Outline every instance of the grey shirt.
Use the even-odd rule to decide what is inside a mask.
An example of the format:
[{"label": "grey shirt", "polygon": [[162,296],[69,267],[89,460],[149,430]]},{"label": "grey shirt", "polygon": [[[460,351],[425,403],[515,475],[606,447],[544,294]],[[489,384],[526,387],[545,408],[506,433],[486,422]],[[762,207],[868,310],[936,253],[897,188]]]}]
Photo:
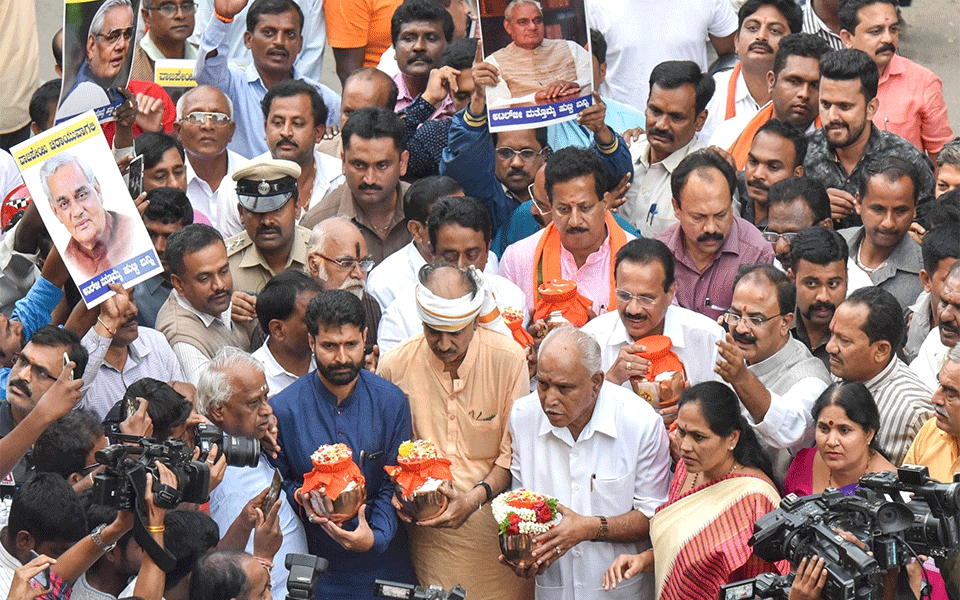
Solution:
[{"label": "grey shirt", "polygon": [[[919,278],[919,273],[922,268],[922,259],[921,248],[908,233],[903,238],[890,255],[869,277],[873,284],[895,295],[903,311],[913,305],[920,293],[924,292],[923,285]],[[844,229],[839,231],[849,246],[851,258],[857,256],[864,234],[864,228],[862,226]]]}]

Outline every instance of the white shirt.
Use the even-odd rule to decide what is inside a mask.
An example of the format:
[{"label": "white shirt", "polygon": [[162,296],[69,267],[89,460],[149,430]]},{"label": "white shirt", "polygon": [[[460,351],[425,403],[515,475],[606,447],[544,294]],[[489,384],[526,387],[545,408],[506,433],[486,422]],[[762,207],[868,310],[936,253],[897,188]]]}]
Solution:
[{"label": "white shirt", "polygon": [[[530,489],[556,497],[563,504],[581,515],[615,517],[637,509],[649,518],[666,501],[671,474],[668,438],[662,421],[649,404],[638,400],[634,394],[604,380],[590,421],[575,441],[568,429],[553,427],[542,410],[538,393],[534,392],[515,401],[510,418],[513,487]],[[638,575],[608,593],[601,588],[602,575],[618,555],[625,553],[635,554],[643,548],[637,543],[585,542],[573,547],[537,578],[536,598],[570,600],[653,599],[653,574]]]},{"label": "white shirt", "polygon": [[226,238],[234,235],[244,230],[239,218],[238,201],[236,193],[236,183],[232,178],[232,174],[239,166],[248,161],[244,157],[231,150],[227,150],[227,171],[216,190],[212,190],[209,184],[198,176],[191,164],[189,154],[186,161],[187,195],[194,209],[202,213],[208,217],[212,225]]},{"label": "white shirt", "polygon": [[[211,360],[200,349],[186,342],[177,342],[171,346],[179,362],[187,382],[197,386],[199,375]],[[219,320],[228,330],[232,330],[233,326],[231,318],[232,302],[218,318],[205,313],[198,311],[174,289],[170,293],[180,305],[198,317],[205,327],[209,328],[214,321]]]},{"label": "white shirt", "polygon": [[[726,70],[713,75],[716,87],[711,100],[707,103],[708,116],[699,134],[702,140],[710,140],[720,124],[726,120],[726,112],[729,83],[735,70]],[[752,96],[741,72],[737,78],[734,94],[735,102],[735,118],[749,114],[748,119],[756,115],[761,107]]]},{"label": "white shirt", "polygon": [[942,344],[939,333],[939,327],[933,327],[921,345],[916,358],[910,363],[909,367],[932,391],[936,391],[939,386],[938,379],[939,372],[946,360],[948,352],[952,349]]},{"label": "white shirt", "polygon": [[[401,249],[387,256],[368,274],[366,290],[380,305],[384,311],[388,308],[402,291],[413,287],[417,280],[419,270],[425,265],[426,261],[412,241]],[[488,251],[488,258],[486,266],[483,271],[485,275],[498,275],[498,259],[492,251]],[[381,354],[385,351],[380,347]]]},{"label": "white shirt", "polygon": [[709,36],[724,37],[734,33],[738,26],[737,16],[729,0],[595,0],[586,3],[588,27],[599,29],[608,44],[606,80],[598,89],[602,98],[610,97],[644,112],[649,95],[649,78],[654,67],[667,60],[690,60],[698,64],[703,72],[707,70],[707,46]]},{"label": "white shirt", "polygon": [[36,265],[37,254],[29,255],[17,252],[14,248],[16,234],[22,220],[0,235],[0,311],[9,316],[15,308],[15,303],[26,295],[40,274],[39,270]]},{"label": "white shirt", "polygon": [[[262,346],[252,353],[253,357],[260,361],[263,365],[269,391],[269,396],[273,397],[299,378],[300,377],[284,369],[277,361],[268,347],[269,337]],[[314,356],[311,356],[310,366],[308,373],[314,372],[317,368]]]},{"label": "white shirt", "polygon": [[[410,284],[383,313],[378,328],[378,344],[381,357],[405,339],[423,332],[422,322],[417,310],[415,286]],[[500,310],[510,309],[523,311],[526,304],[526,300],[523,293],[518,286],[503,277],[497,275],[485,274],[484,279],[491,285],[497,305]],[[499,320],[500,328],[495,329],[505,335],[511,336],[509,329]]]},{"label": "white shirt", "polygon": [[[221,533],[225,533],[249,500],[271,485],[274,471],[265,455],[261,454],[257,467],[245,467],[227,466],[222,483],[210,493],[210,515],[218,525]],[[280,497],[282,501],[278,516],[283,537],[282,543],[274,558],[274,567],[271,573],[272,593],[274,600],[285,600],[287,592],[286,583],[289,572],[284,565],[284,558],[288,553],[309,554],[302,523],[291,507],[285,494],[281,493]],[[252,532],[245,549],[249,553],[253,553],[254,536]]]},{"label": "white shirt", "polygon": [[8,553],[4,547],[0,543],[0,597],[6,598],[9,593],[15,570],[23,566],[15,557]]},{"label": "white shirt", "polygon": [[[724,338],[725,333],[717,323],[705,315],[674,305],[669,305],[664,318],[664,335],[670,338],[673,343],[673,351],[683,362],[690,385],[720,379],[713,371],[716,362],[717,350],[716,342]],[[593,319],[580,329],[594,336],[601,347],[601,363],[604,371],[609,370],[618,356],[621,348],[636,343],[630,337],[621,319],[618,311],[611,311]],[[625,381],[623,387],[632,390],[630,382]]]}]

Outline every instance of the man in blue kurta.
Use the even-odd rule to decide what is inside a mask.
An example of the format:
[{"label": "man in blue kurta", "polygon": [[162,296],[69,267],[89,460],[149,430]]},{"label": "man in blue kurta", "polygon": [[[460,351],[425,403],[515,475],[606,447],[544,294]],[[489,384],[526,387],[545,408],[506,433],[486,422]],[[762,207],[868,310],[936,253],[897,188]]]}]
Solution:
[{"label": "man in blue kurta", "polygon": [[[343,290],[328,290],[317,295],[307,306],[306,321],[310,345],[316,357],[317,371],[302,377],[272,398],[271,403],[279,424],[281,452],[274,463],[284,477],[284,489],[304,523],[309,551],[328,560],[330,568],[320,577],[314,597],[326,600],[373,600],[374,579],[381,579],[411,583],[415,582],[404,531],[398,527],[398,519],[391,502],[394,486],[382,467],[395,463],[400,443],[412,437],[410,408],[404,393],[396,386],[364,369],[364,306],[354,294]],[[311,455],[323,444],[347,444],[366,480],[367,500],[357,517],[339,526],[312,511],[307,501],[299,502],[297,492],[302,485],[304,475],[312,471]]]}]

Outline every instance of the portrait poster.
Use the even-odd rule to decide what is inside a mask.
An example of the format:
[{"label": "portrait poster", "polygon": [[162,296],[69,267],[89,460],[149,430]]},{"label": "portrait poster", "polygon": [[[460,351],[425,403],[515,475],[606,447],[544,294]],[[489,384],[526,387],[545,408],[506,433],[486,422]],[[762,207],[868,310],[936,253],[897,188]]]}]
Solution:
[{"label": "portrait poster", "polygon": [[126,100],[116,89],[127,89],[137,37],[137,18],[140,0],[65,0],[63,27],[63,82],[55,121],[59,123],[92,109],[101,123],[114,120],[114,110]]},{"label": "portrait poster", "polygon": [[593,104],[593,60],[588,46],[589,40],[584,0],[546,0],[542,3],[531,0],[480,0],[480,27],[485,61],[494,65],[499,71],[500,80],[496,86],[488,86],[486,92],[489,128],[492,132],[535,128],[574,119],[578,113]]},{"label": "portrait poster", "polygon": [[12,148],[12,153],[49,234],[88,307],[96,306],[114,294],[108,286],[117,282],[127,288],[162,272],[162,267],[147,231],[119,170],[94,113],[89,111]]}]

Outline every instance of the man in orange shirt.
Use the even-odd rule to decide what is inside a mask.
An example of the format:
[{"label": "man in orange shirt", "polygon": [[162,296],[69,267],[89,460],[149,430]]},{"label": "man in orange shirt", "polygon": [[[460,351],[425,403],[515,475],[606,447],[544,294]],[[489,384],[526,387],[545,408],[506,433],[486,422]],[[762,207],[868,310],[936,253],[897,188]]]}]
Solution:
[{"label": "man in orange shirt", "polygon": [[324,4],[324,14],[329,44],[333,50],[336,63],[336,72],[342,84],[349,75],[363,67],[377,67],[382,54],[391,46],[391,20],[394,12],[403,0],[375,0],[371,2],[364,0],[328,0]]}]

